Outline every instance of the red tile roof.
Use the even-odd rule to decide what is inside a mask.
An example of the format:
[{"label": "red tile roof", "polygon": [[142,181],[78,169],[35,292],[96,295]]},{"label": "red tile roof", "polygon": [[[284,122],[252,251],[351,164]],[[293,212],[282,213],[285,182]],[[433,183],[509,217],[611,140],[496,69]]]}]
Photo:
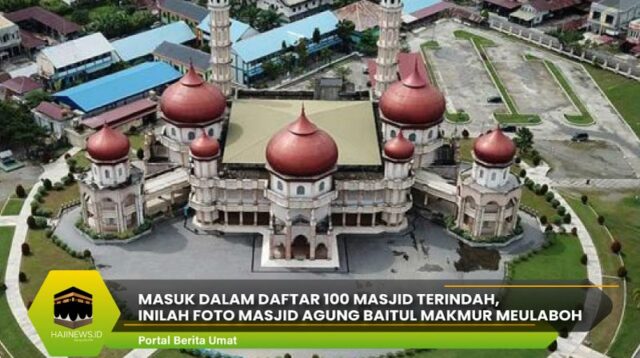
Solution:
[{"label": "red tile roof", "polygon": [[30,32],[25,30],[20,29],[20,33],[22,42],[22,46],[27,49],[33,49],[45,46],[47,45],[47,42],[35,36]]},{"label": "red tile roof", "polygon": [[127,121],[136,119],[142,116],[155,112],[157,103],[147,98],[145,98],[132,102],[114,109],[83,120],[81,124],[93,129],[100,129],[105,123],[111,126],[116,126]]},{"label": "red tile roof", "polygon": [[361,0],[338,9],[334,11],[339,20],[349,20],[355,24],[355,31],[362,32],[368,29],[378,27],[379,17],[381,12],[381,8],[379,5],[367,0]]},{"label": "red tile roof", "polygon": [[[415,64],[416,56],[419,64],[418,70],[424,79],[430,82],[425,63],[420,53],[404,53],[400,52],[397,57],[398,63],[398,69],[399,79],[405,78],[405,77],[410,75],[413,71]],[[367,65],[369,76],[369,80],[372,87],[375,86],[375,82],[376,64],[375,59],[370,59],[367,61]]]},{"label": "red tile roof", "polygon": [[17,77],[13,78],[6,81],[1,84],[0,85],[5,88],[18,95],[23,95],[34,90],[42,88],[42,84],[39,83],[28,77],[22,76]]},{"label": "red tile roof", "polygon": [[67,109],[62,107],[54,103],[42,101],[34,110],[43,114],[47,116],[52,119],[60,121],[65,119],[66,115],[71,112]]},{"label": "red tile roof", "polygon": [[39,6],[34,6],[4,14],[6,18],[15,23],[16,23],[28,20],[34,20],[50,28],[63,35],[68,35],[80,31],[81,27],[75,23],[67,20],[66,19]]},{"label": "red tile roof", "polygon": [[452,7],[451,3],[444,2],[440,2],[436,4],[422,9],[410,14],[417,20],[423,19],[434,15],[444,11]]}]

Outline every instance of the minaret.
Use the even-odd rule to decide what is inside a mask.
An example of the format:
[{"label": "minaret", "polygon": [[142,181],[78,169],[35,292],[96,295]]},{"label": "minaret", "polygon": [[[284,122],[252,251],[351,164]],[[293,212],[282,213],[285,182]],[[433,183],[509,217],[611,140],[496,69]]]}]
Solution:
[{"label": "minaret", "polygon": [[377,43],[378,49],[378,55],[376,61],[377,67],[375,77],[376,84],[375,87],[375,96],[380,97],[392,82],[397,81],[397,57],[400,46],[399,34],[402,21],[402,13],[403,5],[402,0],[381,0],[380,4],[382,9],[379,26],[379,39]]},{"label": "minaret", "polygon": [[210,51],[211,49],[210,61],[212,72],[211,81],[221,90],[225,97],[229,97],[231,93],[231,53],[230,28],[231,24],[230,19],[230,7],[229,0],[208,0],[208,5],[210,12]]}]

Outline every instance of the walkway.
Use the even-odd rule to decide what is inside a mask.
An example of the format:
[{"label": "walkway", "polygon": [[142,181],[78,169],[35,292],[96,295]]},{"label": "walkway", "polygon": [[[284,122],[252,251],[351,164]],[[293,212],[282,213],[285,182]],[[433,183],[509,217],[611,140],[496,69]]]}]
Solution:
[{"label": "walkway", "polygon": [[[13,216],[4,216],[0,217],[0,225],[15,225],[15,231],[9,254],[5,278],[5,283],[7,287],[6,294],[7,300],[11,311],[16,321],[26,336],[31,342],[45,357],[49,357],[47,352],[28,315],[28,311],[20,293],[20,286],[18,278],[20,270],[22,256],[21,249],[21,245],[26,241],[28,228],[26,221],[31,214],[31,209],[30,204],[42,183],[38,181],[34,185],[28,195],[21,210],[19,215]],[[48,178],[53,182],[59,181],[68,174],[68,167],[63,155],[55,161],[44,166],[44,171],[38,179]],[[134,350],[126,357],[139,358],[147,358],[154,350]],[[79,148],[75,147],[66,152],[72,156],[79,151]]]},{"label": "walkway", "polygon": [[[592,239],[586,228],[572,208],[565,200],[555,189],[555,182],[546,175],[551,168],[545,164],[534,167],[529,167],[524,161],[521,165],[525,168],[529,177],[535,182],[541,184],[547,184],[554,196],[572,217],[572,226],[576,228],[579,239],[584,252],[587,256],[587,275],[590,282],[595,285],[601,285],[603,281],[601,267],[597,252]],[[584,329],[580,331],[572,331],[567,338],[558,338],[558,350],[551,355],[551,357],[564,357],[568,356],[591,357],[606,357],[606,356],[587,347],[582,344],[588,334],[588,330]],[[590,322],[595,318],[600,302],[600,298],[595,290],[590,290],[587,295],[585,306],[585,310],[586,322]]]}]

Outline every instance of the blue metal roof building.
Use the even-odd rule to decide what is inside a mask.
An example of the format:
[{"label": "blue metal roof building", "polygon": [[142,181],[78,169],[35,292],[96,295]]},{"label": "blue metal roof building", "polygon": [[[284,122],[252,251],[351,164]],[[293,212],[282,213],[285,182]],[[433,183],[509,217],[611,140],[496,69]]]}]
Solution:
[{"label": "blue metal roof building", "polygon": [[[235,43],[241,40],[253,36],[259,33],[248,24],[232,19],[231,18],[230,37],[231,43]],[[198,28],[202,33],[202,37],[207,41],[209,40],[210,32],[210,14],[209,14],[199,23]]]},{"label": "blue metal roof building", "polygon": [[[295,46],[301,37],[308,39],[308,53],[312,54],[322,49],[338,44],[340,40],[336,34],[336,26],[339,21],[332,11],[328,10],[282,26],[237,42],[232,45],[233,55],[233,65],[236,72],[236,80],[241,83],[246,83],[252,77],[262,74],[261,62],[273,58],[283,51],[282,46],[283,42],[288,46]],[[311,39],[316,28],[318,28],[322,37],[320,42],[316,44]]]},{"label": "blue metal roof building", "polygon": [[436,4],[442,2],[441,0],[404,0],[403,9],[403,13],[406,14],[410,14],[425,8]]},{"label": "blue metal roof building", "polygon": [[179,21],[158,27],[153,29],[129,36],[111,43],[116,52],[121,59],[126,62],[130,61],[151,55],[155,48],[165,41],[178,44],[182,44],[194,40],[196,36],[185,22]]},{"label": "blue metal roof building", "polygon": [[151,90],[160,88],[177,80],[181,77],[181,73],[168,64],[161,62],[147,62],[85,83],[54,94],[53,97],[58,101],[69,105],[72,109],[94,114],[109,109],[116,107],[131,101],[145,96]]}]

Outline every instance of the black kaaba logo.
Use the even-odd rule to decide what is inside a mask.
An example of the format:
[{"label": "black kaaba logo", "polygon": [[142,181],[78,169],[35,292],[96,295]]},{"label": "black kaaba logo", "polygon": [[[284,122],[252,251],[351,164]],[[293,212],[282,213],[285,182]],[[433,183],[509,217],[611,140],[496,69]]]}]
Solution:
[{"label": "black kaaba logo", "polygon": [[93,308],[92,310],[93,298],[91,294],[75,287],[71,287],[54,295],[54,323],[73,329],[84,326],[92,323],[93,315]]}]

